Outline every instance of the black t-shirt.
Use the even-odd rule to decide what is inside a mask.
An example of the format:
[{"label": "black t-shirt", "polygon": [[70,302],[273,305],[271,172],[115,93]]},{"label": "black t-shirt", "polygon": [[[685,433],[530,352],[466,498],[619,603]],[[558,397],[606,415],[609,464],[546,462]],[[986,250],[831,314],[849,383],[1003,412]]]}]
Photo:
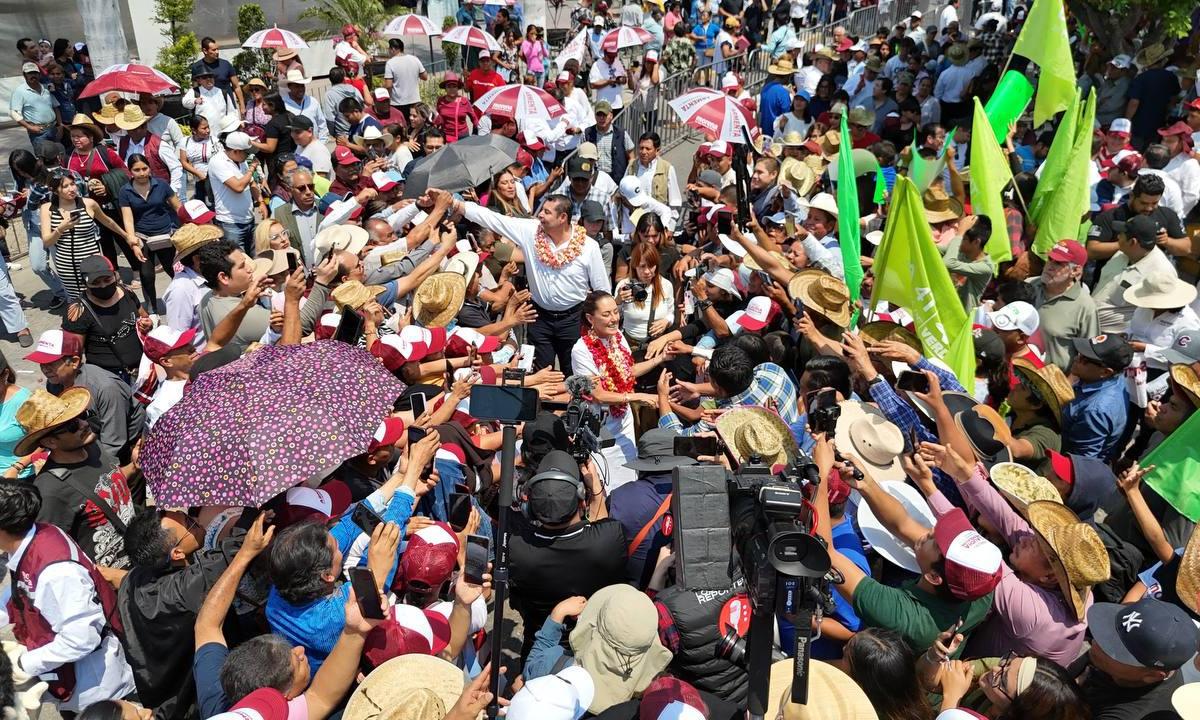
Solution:
[{"label": "black t-shirt", "polygon": [[1107,676],[1092,668],[1082,687],[1082,691],[1091,708],[1093,720],[1177,720],[1178,714],[1174,711],[1171,700],[1174,690],[1183,684],[1182,675],[1177,671],[1168,679],[1156,685],[1131,688],[1118,686]]},{"label": "black t-shirt", "polygon": [[264,127],[265,139],[277,139],[276,151],[272,153],[258,152],[257,154],[264,166],[273,170],[271,164],[276,155],[287,153],[295,153],[296,145],[287,126],[292,115],[286,112],[272,117]]},{"label": "black t-shirt", "polygon": [[527,646],[558,602],[576,595],[588,597],[603,587],[624,582],[626,561],[627,541],[620,522],[610,518],[593,523],[582,521],[562,530],[547,530],[535,527],[520,513],[513,512],[510,517],[509,565],[513,605],[522,616]]},{"label": "black t-shirt", "polygon": [[138,367],[143,353],[142,343],[136,331],[139,303],[131,291],[123,290],[123,297],[112,306],[102,307],[83,297],[69,308],[63,323],[63,329],[84,336],[84,350],[88,363],[101,367],[117,374]]},{"label": "black t-shirt", "polygon": [[733,15],[739,14],[742,10],[744,6],[743,0],[721,0],[719,5],[721,9]]},{"label": "black t-shirt", "polygon": [[[66,531],[80,546],[86,555],[97,564],[123,569],[130,567],[124,544],[123,528],[114,527],[105,513],[86,495],[78,490],[76,486],[91,489],[91,493],[107,503],[120,521],[126,524],[132,520],[134,509],[132,493],[115,457],[103,451],[96,442],[88,446],[88,458],[81,463],[63,464],[49,460],[33,481],[43,499],[38,521],[54,524]],[[65,472],[68,479],[60,479],[57,475]]]},{"label": "black t-shirt", "polygon": [[[1088,234],[1088,240],[1095,240],[1105,242],[1112,242],[1118,234],[1113,227],[1113,222],[1123,222],[1136,215],[1126,201],[1117,206],[1104,211],[1097,215]],[[1161,227],[1165,228],[1169,237],[1176,238],[1184,237],[1185,233],[1179,217],[1175,212],[1160,203],[1149,216],[1157,222]]]},{"label": "black t-shirt", "polygon": [[464,303],[457,316],[457,322],[459,326],[470,328],[477,328],[484,327],[494,322],[491,314],[486,303],[477,299],[468,299]]},{"label": "black t-shirt", "polygon": [[213,73],[216,87],[221,88],[228,96],[233,97],[232,78],[239,76],[236,68],[227,60],[219,58],[215,63],[210,63],[203,58],[191,65],[192,75],[195,76],[197,70],[202,66],[208,71]]}]

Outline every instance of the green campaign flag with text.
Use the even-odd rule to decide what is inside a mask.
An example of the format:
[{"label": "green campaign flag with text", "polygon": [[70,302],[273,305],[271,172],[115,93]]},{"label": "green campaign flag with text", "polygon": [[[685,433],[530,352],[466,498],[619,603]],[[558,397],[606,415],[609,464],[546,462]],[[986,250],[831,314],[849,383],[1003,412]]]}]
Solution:
[{"label": "green campaign flag with text", "polygon": [[1012,259],[1011,246],[1004,211],[1002,193],[1007,184],[1013,180],[1008,161],[996,141],[993,133],[983,131],[991,126],[978,97],[974,97],[973,137],[970,147],[970,197],[973,215],[986,215],[991,221],[992,233],[985,247],[988,254],[997,265]]},{"label": "green campaign flag with text", "polygon": [[873,266],[874,288],[870,303],[872,309],[882,300],[905,308],[914,318],[915,329],[927,356],[938,358],[947,364],[966,388],[974,387],[975,363],[971,317],[965,311],[939,251],[933,241],[930,224],[926,221],[921,196],[913,182],[906,177],[898,176],[892,193],[885,232],[876,253]]},{"label": "green campaign flag with text", "polygon": [[1076,87],[1073,58],[1071,53],[1063,0],[1035,0],[1013,49],[1013,54],[1027,57],[1038,65],[1040,73],[1034,106],[1034,127],[1039,126],[1069,105]]},{"label": "green campaign flag with text", "polygon": [[1200,445],[1200,412],[1196,412],[1139,463],[1143,468],[1153,464],[1156,468],[1146,476],[1145,483],[1153,489],[1176,510],[1193,522],[1200,520],[1200,488],[1197,483],[1200,473],[1200,454],[1195,451]]},{"label": "green campaign flag with text", "polygon": [[839,153],[836,203],[838,208],[838,237],[844,269],[845,281],[852,300],[858,300],[861,295],[861,288],[864,272],[861,264],[860,213],[858,198],[852,142],[846,118],[846,112],[841,114],[841,139]]},{"label": "green campaign flag with text", "polygon": [[[1092,89],[1075,128],[1074,146],[1060,177],[1047,200],[1041,207],[1040,214],[1036,220],[1037,230],[1033,249],[1042,258],[1060,240],[1078,238],[1083,216],[1089,210],[1092,163],[1093,124],[1095,113],[1095,93]],[[1044,172],[1042,178],[1047,179]]]}]

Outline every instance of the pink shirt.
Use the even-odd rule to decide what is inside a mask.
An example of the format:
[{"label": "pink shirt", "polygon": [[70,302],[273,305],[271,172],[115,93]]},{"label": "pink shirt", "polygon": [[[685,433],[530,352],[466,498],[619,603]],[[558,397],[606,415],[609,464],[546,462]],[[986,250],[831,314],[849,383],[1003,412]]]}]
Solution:
[{"label": "pink shirt", "polygon": [[470,100],[461,95],[453,99],[443,96],[438,99],[435,111],[435,124],[441,128],[447,142],[452,142],[468,134],[470,129],[469,121],[474,123],[473,110]]},{"label": "pink shirt", "polygon": [[[1002,571],[1002,577],[995,590],[992,611],[982,625],[972,631],[965,654],[970,657],[999,657],[1010,651],[1022,656],[1037,656],[1051,660],[1064,667],[1080,655],[1087,622],[1075,619],[1072,611],[1060,593],[1024,582],[1005,562]],[[983,465],[977,463],[972,478],[958,487],[967,504],[989,520],[999,530],[1011,547],[1024,537],[1034,534],[1029,525],[990,483]],[[954,507],[939,491],[929,498],[930,506],[939,517]],[[1090,606],[1092,600],[1089,594],[1086,604]]]}]

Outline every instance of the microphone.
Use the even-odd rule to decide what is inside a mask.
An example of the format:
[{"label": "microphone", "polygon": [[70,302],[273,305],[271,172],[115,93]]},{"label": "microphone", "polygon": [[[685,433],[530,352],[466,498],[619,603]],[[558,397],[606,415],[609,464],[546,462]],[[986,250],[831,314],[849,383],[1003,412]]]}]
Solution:
[{"label": "microphone", "polygon": [[565,385],[566,389],[571,395],[573,399],[590,398],[594,388],[594,384],[592,380],[589,376],[577,375],[573,375],[565,379]]}]

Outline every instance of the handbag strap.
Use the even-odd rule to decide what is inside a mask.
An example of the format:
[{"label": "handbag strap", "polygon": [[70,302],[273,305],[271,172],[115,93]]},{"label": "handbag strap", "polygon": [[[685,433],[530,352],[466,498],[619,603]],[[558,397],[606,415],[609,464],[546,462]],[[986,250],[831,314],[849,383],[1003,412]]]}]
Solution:
[{"label": "handbag strap", "polygon": [[669,508],[674,493],[668,493],[652,517],[638,532],[629,546],[627,552],[627,556],[631,557],[636,550],[651,532],[655,524],[665,515]]}]

